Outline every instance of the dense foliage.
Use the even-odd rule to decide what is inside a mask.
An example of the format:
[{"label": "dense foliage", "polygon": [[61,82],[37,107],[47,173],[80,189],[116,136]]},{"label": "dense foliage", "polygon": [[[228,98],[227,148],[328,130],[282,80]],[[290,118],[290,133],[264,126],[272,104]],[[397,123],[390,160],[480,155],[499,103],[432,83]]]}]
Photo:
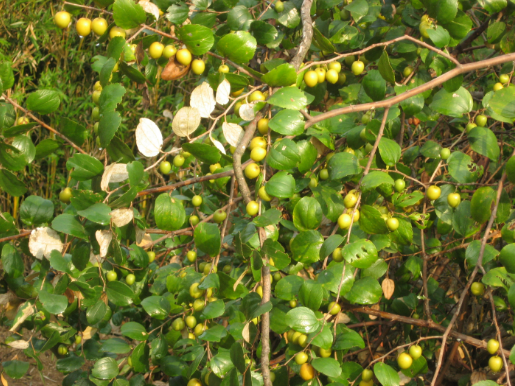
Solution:
[{"label": "dense foliage", "polygon": [[[513,210],[515,86],[511,83],[515,60],[515,30],[511,21],[515,4],[506,0],[459,1],[455,0],[293,0],[289,1],[225,0],[96,0],[92,2],[23,1],[0,4],[3,17],[0,38],[0,227],[2,324],[10,330],[4,343],[13,349],[13,357],[1,364],[10,383],[23,378],[32,365],[42,371],[41,353],[52,350],[65,385],[130,386],[148,385],[233,386],[380,384],[384,386],[446,383],[493,385],[507,382],[515,360],[515,351],[511,352],[515,301],[515,214]],[[28,361],[15,356],[21,349]]]}]

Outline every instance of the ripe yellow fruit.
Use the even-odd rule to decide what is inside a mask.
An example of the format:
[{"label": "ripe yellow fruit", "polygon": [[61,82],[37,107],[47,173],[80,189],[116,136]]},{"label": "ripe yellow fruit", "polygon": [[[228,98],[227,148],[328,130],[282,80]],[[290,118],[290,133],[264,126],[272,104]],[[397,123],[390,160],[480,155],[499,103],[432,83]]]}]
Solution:
[{"label": "ripe yellow fruit", "polygon": [[341,63],[336,61],[334,62],[330,62],[328,66],[329,70],[333,70],[340,74],[341,70]]},{"label": "ripe yellow fruit", "polygon": [[245,174],[247,178],[252,179],[256,178],[260,173],[260,167],[255,163],[250,163],[245,169]]},{"label": "ripe yellow fruit", "polygon": [[71,21],[71,16],[68,12],[64,11],[60,11],[55,14],[54,19],[55,24],[59,27],[59,28],[64,29],[68,27]]},{"label": "ripe yellow fruit", "polygon": [[316,71],[317,76],[318,80],[318,83],[323,83],[325,81],[326,77],[326,73],[325,69],[321,68],[318,68]]},{"label": "ripe yellow fruit", "polygon": [[304,75],[304,81],[308,87],[315,87],[318,83],[318,76],[316,72],[314,71],[307,71]]},{"label": "ripe yellow fruit", "polygon": [[258,162],[259,162],[265,158],[267,153],[266,149],[259,147],[255,147],[251,152],[250,157],[253,161]]},{"label": "ripe yellow fruit", "polygon": [[111,39],[119,36],[125,39],[126,35],[126,31],[123,29],[116,26],[115,26],[111,28],[109,32],[109,35]]},{"label": "ripe yellow fruit", "polygon": [[101,36],[107,31],[108,25],[107,21],[103,18],[96,18],[92,21],[91,26],[92,30],[97,36]]},{"label": "ripe yellow fruit", "polygon": [[326,74],[325,76],[328,83],[335,84],[338,82],[338,75],[337,71],[333,69],[329,69]]},{"label": "ripe yellow fruit", "polygon": [[166,45],[163,51],[163,56],[168,59],[177,53],[177,50],[175,46],[173,45]]},{"label": "ripe yellow fruit", "polygon": [[308,381],[314,378],[315,374],[315,371],[313,367],[308,363],[304,363],[301,367],[300,371],[300,375],[303,380]]},{"label": "ripe yellow fruit", "polygon": [[202,386],[202,385],[201,381],[195,378],[191,379],[188,383],[187,386]]},{"label": "ripe yellow fruit", "polygon": [[181,64],[185,66],[187,66],[191,63],[192,59],[192,56],[189,50],[187,49],[180,49],[176,54],[176,60]]},{"label": "ripe yellow fruit", "polygon": [[411,356],[408,353],[404,352],[398,356],[397,361],[400,368],[405,370],[406,369],[410,368],[413,362],[413,360]]},{"label": "ripe yellow fruit", "polygon": [[272,197],[268,195],[264,186],[262,186],[258,191],[258,196],[263,200],[268,202],[272,200]]},{"label": "ripe yellow fruit", "polygon": [[197,75],[201,75],[204,72],[205,68],[205,64],[203,60],[199,59],[195,59],[192,63],[192,69],[193,73]]},{"label": "ripe yellow fruit", "polygon": [[162,55],[164,50],[164,46],[162,43],[158,42],[154,42],[150,45],[149,50],[149,55],[154,59],[159,59]]},{"label": "ripe yellow fruit", "polygon": [[259,90],[255,90],[249,97],[249,102],[258,101],[263,101],[266,99],[264,94],[260,91]]},{"label": "ripe yellow fruit", "polygon": [[258,121],[257,128],[260,133],[260,134],[264,135],[268,133],[269,127],[269,119],[265,118],[263,118]]},{"label": "ripe yellow fruit", "polygon": [[232,97],[236,97],[240,95],[241,95],[244,90],[244,88],[237,90],[231,93],[231,95]]},{"label": "ripe yellow fruit", "polygon": [[251,151],[258,147],[265,149],[266,149],[267,145],[267,143],[264,137],[254,137],[251,141],[249,147],[249,148]]},{"label": "ripe yellow fruit", "polygon": [[441,194],[441,190],[438,186],[434,185],[431,185],[427,190],[427,197],[431,200],[435,200],[439,198]]},{"label": "ripe yellow fruit", "polygon": [[77,21],[76,25],[76,29],[79,35],[83,37],[88,36],[91,32],[91,20],[88,18],[81,18]]}]

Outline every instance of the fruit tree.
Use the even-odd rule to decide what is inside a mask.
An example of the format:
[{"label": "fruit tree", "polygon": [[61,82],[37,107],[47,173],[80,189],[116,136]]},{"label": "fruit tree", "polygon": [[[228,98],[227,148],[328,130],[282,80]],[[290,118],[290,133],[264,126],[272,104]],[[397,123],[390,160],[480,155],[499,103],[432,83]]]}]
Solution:
[{"label": "fruit tree", "polygon": [[50,349],[66,385],[130,386],[149,385],[227,386],[316,385],[395,385],[509,384],[514,370],[515,244],[515,156],[515,86],[512,82],[515,59],[514,3],[503,0],[287,0],[140,0],[48,1],[35,2],[3,2],[0,51],[0,227],[2,327],[9,331],[5,342],[12,350],[3,365],[2,384],[45,370],[40,355]]}]

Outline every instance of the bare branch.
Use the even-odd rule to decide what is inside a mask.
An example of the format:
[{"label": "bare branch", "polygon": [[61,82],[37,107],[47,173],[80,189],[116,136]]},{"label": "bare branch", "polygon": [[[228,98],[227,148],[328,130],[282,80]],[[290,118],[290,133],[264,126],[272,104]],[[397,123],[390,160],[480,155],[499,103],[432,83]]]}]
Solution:
[{"label": "bare branch", "polygon": [[310,48],[313,36],[313,31],[312,20],[310,14],[312,4],[314,0],[304,0],[301,9],[301,16],[303,28],[303,34],[301,43],[297,52],[291,62],[291,65],[298,71],[302,63]]}]

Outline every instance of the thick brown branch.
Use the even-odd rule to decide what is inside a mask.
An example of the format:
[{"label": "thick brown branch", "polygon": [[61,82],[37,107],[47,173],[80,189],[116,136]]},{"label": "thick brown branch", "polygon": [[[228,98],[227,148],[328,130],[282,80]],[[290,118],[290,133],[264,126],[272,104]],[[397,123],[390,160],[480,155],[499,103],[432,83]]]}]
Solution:
[{"label": "thick brown branch", "polygon": [[313,31],[312,20],[310,14],[311,9],[313,0],[304,0],[301,9],[301,15],[303,30],[302,40],[300,44],[297,52],[291,62],[291,64],[297,72],[304,59],[310,48],[313,36]]},{"label": "thick brown branch", "polygon": [[451,70],[444,74],[430,81],[423,85],[414,88],[389,99],[381,101],[348,106],[332,110],[313,117],[313,119],[305,123],[305,128],[308,128],[314,124],[333,117],[353,112],[367,111],[382,108],[391,107],[407,99],[434,88],[459,75],[480,69],[501,64],[515,60],[515,52],[497,57],[463,65]]}]

